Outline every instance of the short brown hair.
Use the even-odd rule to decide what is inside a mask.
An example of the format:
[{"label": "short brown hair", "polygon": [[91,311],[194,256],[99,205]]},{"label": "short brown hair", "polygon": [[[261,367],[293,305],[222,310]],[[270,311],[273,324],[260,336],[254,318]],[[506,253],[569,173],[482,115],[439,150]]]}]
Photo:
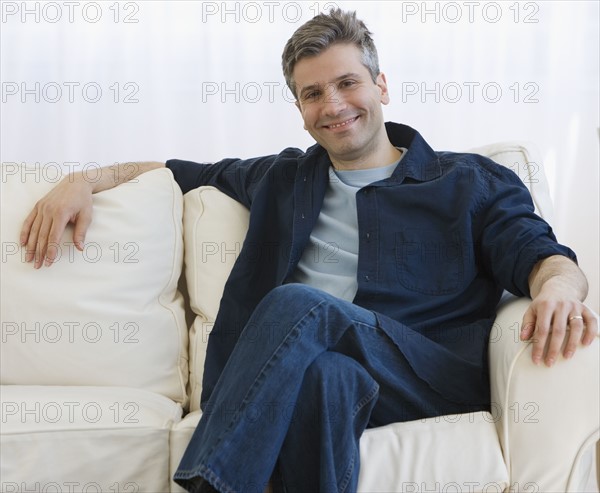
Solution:
[{"label": "short brown hair", "polygon": [[341,43],[354,44],[362,50],[362,63],[368,70],[374,83],[379,73],[379,65],[377,51],[370,32],[362,21],[356,18],[356,12],[345,12],[338,8],[330,10],[329,14],[319,14],[298,28],[287,42],[282,55],[282,68],[287,85],[296,98],[296,90],[292,75],[295,64],[304,57],[316,56],[334,44]]}]

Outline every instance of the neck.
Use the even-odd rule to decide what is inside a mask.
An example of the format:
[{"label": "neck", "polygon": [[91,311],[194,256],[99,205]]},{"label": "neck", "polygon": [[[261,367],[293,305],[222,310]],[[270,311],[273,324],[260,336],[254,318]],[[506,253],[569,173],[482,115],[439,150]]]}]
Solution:
[{"label": "neck", "polygon": [[367,154],[363,154],[359,157],[355,159],[345,160],[330,157],[335,170],[353,170],[366,169],[389,166],[400,159],[402,152],[394,146],[386,139],[385,144],[374,151]]}]

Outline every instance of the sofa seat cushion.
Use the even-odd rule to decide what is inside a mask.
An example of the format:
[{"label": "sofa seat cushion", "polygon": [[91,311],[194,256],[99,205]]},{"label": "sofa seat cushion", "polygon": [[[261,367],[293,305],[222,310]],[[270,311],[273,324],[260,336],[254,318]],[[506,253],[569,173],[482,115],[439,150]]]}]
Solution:
[{"label": "sofa seat cushion", "polygon": [[[183,419],[179,422],[174,424],[171,433],[170,443],[171,451],[171,478],[172,478],[176,471],[187,447],[198,424],[202,415],[201,411],[197,410],[185,415]],[[184,489],[178,485],[171,479],[171,492],[174,493],[185,493]]]},{"label": "sofa seat cushion", "polygon": [[[443,416],[389,425],[365,430],[360,441],[360,467],[358,491],[366,493],[403,492],[451,492],[488,493],[505,491],[509,484],[509,477],[503,458],[494,422],[497,418],[486,411],[464,414]],[[186,415],[181,422],[174,424],[171,439],[171,473],[174,473],[188,443],[201,417],[201,412],[197,411]],[[174,482],[171,491],[184,492]]]},{"label": "sofa seat cushion", "polygon": [[443,416],[394,424],[366,430],[360,441],[360,468],[358,492],[422,492],[426,491],[447,492],[503,492],[510,484],[492,414],[484,412]]},{"label": "sofa seat cushion", "polygon": [[122,387],[83,387],[2,385],[0,389],[0,400],[2,412],[2,433],[0,440],[2,491],[118,491],[122,492],[169,491],[170,432],[173,425],[181,420],[182,412],[181,405],[161,395],[138,389]]},{"label": "sofa seat cushion", "polygon": [[[1,230],[2,248],[1,307],[2,328],[1,363],[1,383],[23,385],[71,385],[128,386],[159,393],[184,404],[187,400],[186,387],[188,378],[187,333],[182,297],[176,289],[183,262],[182,195],[169,170],[161,169],[145,173],[134,181],[93,196],[93,219],[87,233],[83,253],[73,247],[72,226],[67,228],[58,246],[60,258],[51,266],[35,270],[32,263],[25,263],[25,248],[19,246],[19,234],[24,220],[37,201],[56,185],[56,180],[43,180],[45,175],[33,168],[5,163],[2,184]],[[95,179],[95,174],[90,170],[89,179]]]}]

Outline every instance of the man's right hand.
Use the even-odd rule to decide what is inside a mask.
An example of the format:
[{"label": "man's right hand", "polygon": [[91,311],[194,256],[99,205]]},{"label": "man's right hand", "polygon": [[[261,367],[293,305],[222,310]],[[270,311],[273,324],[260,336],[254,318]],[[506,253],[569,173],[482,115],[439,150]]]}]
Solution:
[{"label": "man's right hand", "polygon": [[53,189],[41,199],[37,203],[24,222],[20,235],[20,244],[26,248],[26,262],[34,261],[34,266],[37,270],[45,263],[46,267],[52,264],[56,258],[58,251],[57,247],[67,224],[74,223],[73,242],[78,250],[83,250],[83,244],[87,230],[92,220],[92,203],[93,185],[80,174],[77,173],[66,177]]},{"label": "man's right hand", "polygon": [[100,180],[92,183],[80,172],[66,176],[57,186],[41,199],[37,203],[24,222],[20,235],[21,246],[26,248],[26,262],[34,261],[34,266],[37,270],[43,265],[50,266],[56,259],[59,241],[68,223],[74,223],[73,243],[82,252],[86,233],[92,219],[92,194],[115,187],[120,184],[133,179],[145,172],[164,167],[166,163],[156,162],[141,162],[139,163],[123,163],[103,168]]}]

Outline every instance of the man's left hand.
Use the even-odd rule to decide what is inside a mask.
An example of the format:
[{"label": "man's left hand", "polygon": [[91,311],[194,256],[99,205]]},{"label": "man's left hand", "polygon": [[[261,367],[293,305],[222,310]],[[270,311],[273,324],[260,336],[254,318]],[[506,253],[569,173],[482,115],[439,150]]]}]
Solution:
[{"label": "man's left hand", "polygon": [[[569,259],[552,257],[540,263],[532,273],[531,282],[533,301],[524,315],[522,328],[520,334],[521,340],[533,340],[532,360],[536,364],[540,364],[543,360],[548,367],[553,366],[562,350],[563,356],[567,359],[573,356],[579,344],[590,345],[598,334],[598,322],[595,314],[580,301],[581,293],[577,294],[578,289],[573,284],[573,267],[579,270]],[[550,265],[554,271],[552,276],[544,275]],[[567,272],[556,273],[557,266],[561,272],[563,266]]]}]

